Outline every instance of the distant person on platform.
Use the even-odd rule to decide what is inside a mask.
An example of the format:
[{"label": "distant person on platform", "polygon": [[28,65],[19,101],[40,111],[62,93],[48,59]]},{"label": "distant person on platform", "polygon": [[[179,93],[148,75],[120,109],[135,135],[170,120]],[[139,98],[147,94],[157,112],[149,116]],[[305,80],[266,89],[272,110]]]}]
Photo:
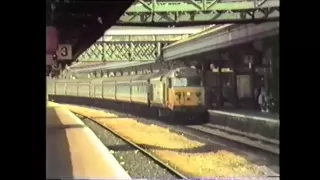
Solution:
[{"label": "distant person on platform", "polygon": [[261,88],[258,87],[254,88],[254,109],[256,110],[260,109],[260,105],[258,101],[260,93],[259,89],[260,91],[260,89]]},{"label": "distant person on platform", "polygon": [[260,93],[258,98],[258,102],[260,106],[261,112],[269,112],[267,104],[267,96],[264,86],[262,86],[260,90]]}]

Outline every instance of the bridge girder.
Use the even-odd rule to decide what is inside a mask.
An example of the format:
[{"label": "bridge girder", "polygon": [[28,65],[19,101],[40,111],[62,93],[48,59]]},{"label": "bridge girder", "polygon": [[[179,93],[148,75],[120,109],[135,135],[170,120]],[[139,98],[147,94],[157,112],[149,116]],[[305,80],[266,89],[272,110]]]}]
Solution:
[{"label": "bridge girder", "polygon": [[258,21],[279,20],[280,0],[255,0],[245,1],[237,0],[233,1],[213,0],[178,0],[174,1],[162,0],[137,0],[133,5],[129,7],[125,13],[120,18],[116,23],[120,25],[161,25],[173,25],[180,26],[194,24],[206,24],[229,23],[233,23]]},{"label": "bridge girder", "polygon": [[[55,23],[59,28],[61,32],[62,42],[73,44],[74,53],[72,57],[76,58],[86,49],[100,37],[114,19],[121,18],[115,23],[122,26],[126,25],[135,26],[166,26],[171,25],[180,26],[202,24],[233,23],[237,23],[261,21],[278,20],[279,18],[280,5],[279,4],[280,0],[250,0],[246,1],[240,0],[159,0],[137,0],[131,5],[121,5],[122,8],[129,7],[121,17],[121,12],[116,13],[107,10],[111,8],[106,2],[86,1],[81,1],[71,0],[69,1],[61,1],[56,3],[55,17]],[[122,41],[117,43],[111,42],[112,46],[120,48],[124,44],[128,44],[130,42]],[[148,46],[140,42],[133,42],[138,46]],[[105,47],[104,42],[93,46]],[[120,7],[120,2],[115,4],[114,8],[116,5]],[[78,29],[79,33],[73,33]],[[153,41],[147,43],[158,43]],[[123,60],[130,60],[129,57]],[[98,20],[102,18],[102,23]],[[133,61],[135,58],[131,58]],[[156,45],[151,45],[155,47]]]},{"label": "bridge girder", "polygon": [[[278,20],[280,15],[280,0],[231,0],[233,1],[225,0],[173,0],[136,0],[122,15],[116,23],[118,25],[125,26],[166,26],[173,25],[177,26],[196,25],[202,25],[224,23],[238,23],[255,22],[253,21],[262,22],[272,20]],[[85,21],[97,20],[97,17],[105,17],[106,11],[102,8],[105,6],[97,6],[92,6],[80,2],[76,2],[77,6],[72,6],[72,3],[69,3],[62,7],[57,7],[61,17],[74,19],[72,25],[73,26],[82,27]],[[69,23],[65,24],[64,22],[63,26],[71,26]],[[83,9],[82,6],[86,6],[86,10]],[[92,14],[87,12],[95,12]]]},{"label": "bridge girder", "polygon": [[95,43],[89,48],[82,53],[77,59],[79,61],[99,61],[103,62],[110,61],[114,62],[115,61],[121,62],[122,61],[155,61],[161,57],[161,48],[164,46],[169,44],[171,42],[161,41],[135,41],[137,42],[131,41],[118,41],[104,42],[100,41]]},{"label": "bridge girder", "polygon": [[122,67],[120,64],[118,67],[108,68],[103,69],[103,68],[92,70],[85,68],[75,73],[86,74],[92,74],[96,73],[103,71],[105,75],[111,73],[115,76],[121,76],[131,74],[133,71],[133,74],[146,74],[150,72],[154,72],[161,71],[165,69],[169,69],[176,68],[184,66],[197,66],[198,68],[202,65],[208,65],[213,61],[217,59],[224,59],[224,61],[230,61],[231,59],[235,59],[239,60],[244,58],[244,57],[249,55],[252,56],[256,53],[260,54],[267,49],[274,46],[278,45],[277,41],[279,37],[275,36],[276,37],[270,37],[263,40],[264,48],[260,50],[256,49],[253,42],[249,42],[235,46],[231,47],[227,47],[227,48],[214,51],[207,52],[207,54],[203,54],[203,53],[187,57],[181,58],[171,61],[157,61],[150,63],[132,66],[126,66]]},{"label": "bridge girder", "polygon": [[111,61],[154,61],[158,59],[161,54],[161,48],[169,44],[182,39],[186,38],[189,34],[174,34],[170,35],[109,35],[103,36],[99,39],[80,55],[77,59],[77,61],[102,61],[100,62]]},{"label": "bridge girder", "polygon": [[184,39],[185,38],[193,34],[165,34],[163,35],[107,35],[103,36],[99,39],[96,41],[98,42],[102,41],[107,42],[114,41],[131,42],[131,41],[138,42],[150,41],[169,42],[173,42]]}]

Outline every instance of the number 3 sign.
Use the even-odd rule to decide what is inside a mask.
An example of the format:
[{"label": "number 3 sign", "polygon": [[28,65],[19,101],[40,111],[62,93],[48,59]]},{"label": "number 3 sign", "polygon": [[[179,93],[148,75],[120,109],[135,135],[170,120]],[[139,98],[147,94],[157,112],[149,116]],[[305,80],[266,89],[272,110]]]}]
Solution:
[{"label": "number 3 sign", "polygon": [[72,46],[69,44],[61,44],[58,46],[57,55],[57,59],[60,60],[71,60],[72,58]]}]

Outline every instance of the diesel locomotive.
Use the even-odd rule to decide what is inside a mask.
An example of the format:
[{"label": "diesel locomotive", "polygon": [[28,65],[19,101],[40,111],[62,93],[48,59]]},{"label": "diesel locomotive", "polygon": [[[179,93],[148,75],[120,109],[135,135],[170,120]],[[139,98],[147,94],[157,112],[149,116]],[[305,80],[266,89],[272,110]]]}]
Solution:
[{"label": "diesel locomotive", "polygon": [[207,111],[205,107],[205,92],[202,84],[200,75],[197,69],[186,67],[183,67],[154,73],[116,77],[89,79],[57,80],[47,80],[47,91],[50,97],[65,97],[73,99],[78,98],[94,101],[100,104],[112,104],[123,107],[125,109],[133,109],[145,113],[153,112],[158,116],[168,120],[179,122],[188,122],[201,123],[206,122],[208,118]]}]

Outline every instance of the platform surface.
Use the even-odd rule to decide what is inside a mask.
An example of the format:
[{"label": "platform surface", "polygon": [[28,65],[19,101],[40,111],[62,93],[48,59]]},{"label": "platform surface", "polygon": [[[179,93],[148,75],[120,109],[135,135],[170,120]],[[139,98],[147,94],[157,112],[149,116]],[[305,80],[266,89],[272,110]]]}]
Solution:
[{"label": "platform surface", "polygon": [[47,107],[46,118],[47,119],[46,128],[46,177],[51,179],[60,178],[68,178],[72,179],[77,178],[104,178],[131,179],[130,177],[123,169],[104,145],[99,140],[90,129],[85,126],[77,117],[68,110],[59,106]]}]

